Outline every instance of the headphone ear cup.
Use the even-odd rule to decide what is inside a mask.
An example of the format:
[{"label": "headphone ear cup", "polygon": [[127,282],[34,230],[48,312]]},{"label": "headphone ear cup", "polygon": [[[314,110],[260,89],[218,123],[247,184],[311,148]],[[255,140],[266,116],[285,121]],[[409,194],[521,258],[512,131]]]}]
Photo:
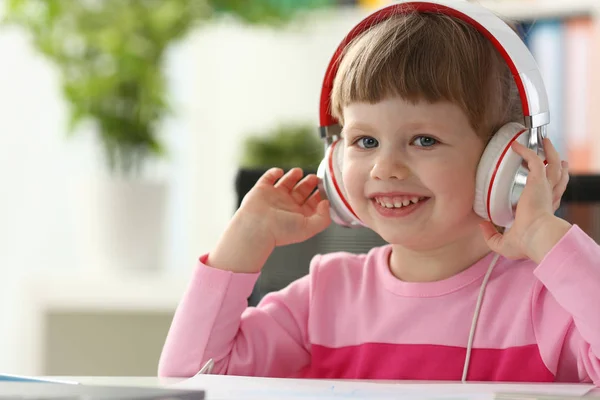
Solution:
[{"label": "headphone ear cup", "polygon": [[474,211],[481,217],[492,222],[496,225],[506,227],[511,225],[514,220],[514,212],[511,202],[511,192],[519,169],[523,161],[521,157],[511,149],[512,142],[516,140],[527,146],[528,129],[519,123],[511,122],[500,128],[491,139],[484,151],[479,163],[476,176],[476,186],[474,204]]},{"label": "headphone ear cup", "polygon": [[324,159],[320,163],[317,173],[319,180],[319,188],[322,197],[328,199],[330,203],[330,214],[333,221],[342,226],[349,227],[365,226],[357,217],[347,201],[347,194],[343,182],[342,176],[343,154],[343,145],[339,145],[339,140],[330,145],[327,149]]}]

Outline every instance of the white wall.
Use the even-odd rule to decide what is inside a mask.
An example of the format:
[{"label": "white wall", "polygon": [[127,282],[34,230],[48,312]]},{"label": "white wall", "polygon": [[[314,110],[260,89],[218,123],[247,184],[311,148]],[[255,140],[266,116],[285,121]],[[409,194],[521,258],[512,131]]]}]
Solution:
[{"label": "white wall", "polygon": [[[320,86],[325,68],[339,40],[360,17],[358,10],[314,15],[283,30],[242,26],[230,20],[224,20],[199,29],[171,50],[167,65],[170,93],[177,114],[165,121],[165,132],[172,155],[162,170],[170,184],[169,229],[165,269],[174,272],[189,271],[200,254],[210,250],[225,227],[235,207],[234,183],[240,144],[244,135],[268,129],[279,122],[292,120],[313,122],[316,132]],[[24,310],[14,283],[23,275],[55,271],[82,270],[87,266],[79,258],[74,223],[72,185],[80,179],[98,174],[103,168],[96,139],[90,127],[83,126],[75,137],[66,138],[67,108],[61,97],[58,75],[54,67],[34,50],[23,30],[2,28],[0,32],[0,339],[0,371],[28,373],[31,367],[20,362],[19,349],[10,349],[19,337],[32,332],[18,332],[9,326]]]}]

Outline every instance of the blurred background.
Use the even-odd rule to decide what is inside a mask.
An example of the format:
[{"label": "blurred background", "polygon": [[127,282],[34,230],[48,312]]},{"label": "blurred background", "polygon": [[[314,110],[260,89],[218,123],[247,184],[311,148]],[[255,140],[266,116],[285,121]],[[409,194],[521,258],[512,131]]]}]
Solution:
[{"label": "blurred background", "polygon": [[[160,351],[174,311],[199,256],[212,248],[244,195],[265,168],[299,166],[314,172],[323,154],[317,134],[319,92],[325,69],[339,41],[361,18],[389,1],[279,0],[0,0],[0,372],[47,375],[155,375]],[[600,106],[600,66],[600,6],[597,0],[483,0],[479,2],[518,25],[542,70],[551,101],[552,122],[549,133],[571,166],[572,181],[560,213],[600,241],[600,137],[597,131]],[[349,231],[333,226],[308,242],[275,251],[249,302],[254,305],[267,291],[275,290],[307,272],[308,262],[314,253],[341,250],[360,252],[383,242],[366,229]]]}]

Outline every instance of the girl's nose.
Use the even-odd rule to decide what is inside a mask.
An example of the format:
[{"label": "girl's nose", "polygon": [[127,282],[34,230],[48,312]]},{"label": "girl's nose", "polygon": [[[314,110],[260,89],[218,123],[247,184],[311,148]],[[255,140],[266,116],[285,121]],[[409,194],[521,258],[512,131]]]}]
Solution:
[{"label": "girl's nose", "polygon": [[381,154],[377,158],[376,162],[371,171],[371,178],[378,180],[397,179],[406,179],[410,174],[410,170],[406,164],[401,161],[401,158],[397,152],[386,152],[385,154]]}]

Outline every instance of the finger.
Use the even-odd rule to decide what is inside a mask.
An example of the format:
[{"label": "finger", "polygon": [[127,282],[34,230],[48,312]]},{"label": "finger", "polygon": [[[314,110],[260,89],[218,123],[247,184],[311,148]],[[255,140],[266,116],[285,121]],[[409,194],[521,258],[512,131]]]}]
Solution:
[{"label": "finger", "polygon": [[517,141],[514,141],[511,146],[511,147],[517,154],[521,156],[526,163],[529,170],[529,177],[534,177],[538,178],[546,176],[545,170],[545,166],[543,161],[537,154],[537,153],[523,145]]},{"label": "finger", "polygon": [[559,199],[553,202],[553,212],[555,212],[560,208],[561,204],[561,200],[559,197]]},{"label": "finger", "polygon": [[257,184],[263,184],[271,186],[273,186],[278,179],[280,179],[284,172],[281,168],[271,168],[268,170],[258,179]]},{"label": "finger", "polygon": [[558,193],[562,196],[564,193],[567,187],[570,178],[568,170],[568,164],[566,161],[562,161],[561,164],[561,179],[554,185],[553,192]]},{"label": "finger", "polygon": [[322,231],[328,227],[331,222],[330,214],[329,209],[329,202],[326,200],[322,200],[318,205],[315,213],[306,219],[306,229],[312,236]]},{"label": "finger", "polygon": [[309,197],[304,204],[304,206],[308,207],[310,210],[314,211],[322,200],[322,198],[321,194],[319,190],[315,190]]},{"label": "finger", "polygon": [[301,168],[293,168],[287,172],[275,185],[276,188],[282,188],[290,192],[302,177],[303,173]]},{"label": "finger", "polygon": [[305,176],[302,180],[295,185],[291,192],[292,198],[300,205],[304,204],[307,199],[311,194],[316,186],[318,182],[318,178],[314,174],[310,174]]},{"label": "finger", "polygon": [[544,152],[546,156],[547,163],[546,170],[546,175],[553,187],[561,178],[562,167],[559,153],[553,145],[549,138],[543,138],[543,144]]},{"label": "finger", "polygon": [[503,235],[497,231],[494,225],[490,221],[486,221],[479,224],[482,231],[482,233],[487,244],[490,249],[495,252],[500,252],[501,246],[502,248]]},{"label": "finger", "polygon": [[563,176],[562,169],[562,168],[559,163],[558,169],[555,164],[551,164],[549,162],[546,166],[546,177],[551,187],[554,188],[561,180]]},{"label": "finger", "polygon": [[561,162],[562,167],[561,180],[554,186],[553,191],[553,207],[555,212],[560,206],[560,202],[563,195],[566,190],[570,177],[568,171],[568,164],[565,160]]}]

